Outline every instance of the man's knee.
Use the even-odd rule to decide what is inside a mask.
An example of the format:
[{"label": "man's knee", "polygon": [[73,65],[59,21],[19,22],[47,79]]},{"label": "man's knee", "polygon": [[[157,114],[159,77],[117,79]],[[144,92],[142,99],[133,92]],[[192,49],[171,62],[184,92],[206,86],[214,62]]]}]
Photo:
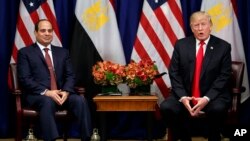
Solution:
[{"label": "man's knee", "polygon": [[41,107],[45,107],[49,109],[55,107],[55,103],[54,100],[49,97],[45,96],[44,97],[40,99],[40,105]]}]

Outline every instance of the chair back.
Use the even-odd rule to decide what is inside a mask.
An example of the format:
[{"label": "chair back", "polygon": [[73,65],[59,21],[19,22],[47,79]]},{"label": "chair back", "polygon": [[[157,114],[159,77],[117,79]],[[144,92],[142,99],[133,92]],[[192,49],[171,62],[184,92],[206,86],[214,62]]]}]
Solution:
[{"label": "chair back", "polygon": [[[239,111],[240,105],[241,93],[245,91],[245,87],[243,86],[242,85],[244,72],[244,68],[245,66],[243,62],[236,61],[232,61],[231,67],[232,69],[231,80],[229,84],[231,89],[232,97],[232,103],[230,108],[228,111],[228,115],[224,124],[224,129],[226,129],[232,125],[234,126],[239,124]],[[172,139],[172,130],[170,127],[167,132],[168,132],[167,138],[170,140]],[[198,116],[194,118],[203,118],[207,116],[205,115],[207,114],[203,113]]]},{"label": "chair back", "polygon": [[230,109],[229,108],[229,113],[233,113],[237,114],[239,111],[238,109],[240,105],[241,95],[241,93],[245,91],[245,87],[242,86],[244,72],[244,68],[245,66],[243,62],[236,61],[232,61],[232,73],[230,85],[233,98],[232,101],[232,105]]},{"label": "chair back", "polygon": [[[31,108],[22,106],[21,101],[21,94],[22,94],[18,80],[17,67],[16,63],[11,63],[10,65],[10,69],[12,84],[13,85],[12,88],[11,93],[15,96],[16,108],[16,141],[22,141],[22,127],[25,122],[27,122],[26,124],[28,123],[30,129],[32,129],[36,121],[39,114],[40,113]],[[60,111],[56,111],[55,116],[58,120],[63,120],[61,121],[65,124],[64,127],[63,132],[63,136],[64,140],[67,140],[67,134],[69,126],[69,121],[73,119],[71,119],[72,115],[68,114],[68,111],[66,110],[58,110]],[[82,87],[75,87],[76,92],[81,95],[84,96],[85,89]]]},{"label": "chair back", "polygon": [[244,64],[243,62],[233,61],[232,62],[232,71],[231,86],[233,88],[241,88],[242,86],[244,71]]},{"label": "chair back", "polygon": [[15,90],[19,89],[19,85],[18,81],[17,72],[16,63],[12,63],[10,64],[11,78],[14,91]]}]

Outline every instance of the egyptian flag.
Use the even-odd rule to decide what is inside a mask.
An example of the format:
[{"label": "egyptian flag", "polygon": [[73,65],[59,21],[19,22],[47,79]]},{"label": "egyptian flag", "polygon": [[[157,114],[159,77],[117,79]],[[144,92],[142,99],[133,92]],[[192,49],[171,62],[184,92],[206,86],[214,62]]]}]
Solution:
[{"label": "egyptian flag", "polygon": [[[246,62],[244,50],[243,43],[240,30],[239,27],[233,4],[230,0],[202,0],[201,10],[205,11],[210,14],[212,19],[213,25],[212,34],[223,39],[227,41],[231,44],[232,49],[231,53],[233,62],[234,61],[241,61],[245,63],[246,65]],[[243,79],[243,86],[245,86],[246,90],[241,96],[241,102],[244,102],[250,96],[249,91],[249,84],[247,67],[245,67]]]},{"label": "egyptian flag", "polygon": [[98,91],[97,86],[94,84],[92,74],[92,67],[97,61],[106,60],[125,65],[125,58],[118,29],[114,8],[112,2],[109,0],[77,0],[75,11],[76,18],[77,18],[74,29],[72,44],[70,51],[74,69],[76,73],[76,79],[77,85],[85,86],[86,90],[86,98],[92,98]]}]

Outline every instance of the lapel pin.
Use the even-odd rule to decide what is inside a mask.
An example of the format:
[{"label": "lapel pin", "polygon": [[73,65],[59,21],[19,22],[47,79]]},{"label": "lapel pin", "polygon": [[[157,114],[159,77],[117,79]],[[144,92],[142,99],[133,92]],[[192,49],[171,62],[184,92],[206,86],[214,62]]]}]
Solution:
[{"label": "lapel pin", "polygon": [[213,47],[212,46],[209,48],[213,50]]}]

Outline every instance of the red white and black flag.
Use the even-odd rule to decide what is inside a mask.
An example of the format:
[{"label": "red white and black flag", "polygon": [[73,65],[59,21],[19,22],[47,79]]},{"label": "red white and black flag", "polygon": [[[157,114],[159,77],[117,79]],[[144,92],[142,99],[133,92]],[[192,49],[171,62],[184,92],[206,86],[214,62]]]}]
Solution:
[{"label": "red white and black flag", "polygon": [[72,40],[72,44],[70,50],[74,69],[76,73],[76,81],[77,85],[85,86],[86,90],[86,97],[93,96],[97,91],[96,86],[93,81],[92,71],[92,67],[97,61],[106,60],[121,64],[125,66],[125,57],[124,52],[122,46],[115,13],[114,9],[114,5],[112,0],[77,0],[75,11],[75,15],[77,19],[74,28]]}]

